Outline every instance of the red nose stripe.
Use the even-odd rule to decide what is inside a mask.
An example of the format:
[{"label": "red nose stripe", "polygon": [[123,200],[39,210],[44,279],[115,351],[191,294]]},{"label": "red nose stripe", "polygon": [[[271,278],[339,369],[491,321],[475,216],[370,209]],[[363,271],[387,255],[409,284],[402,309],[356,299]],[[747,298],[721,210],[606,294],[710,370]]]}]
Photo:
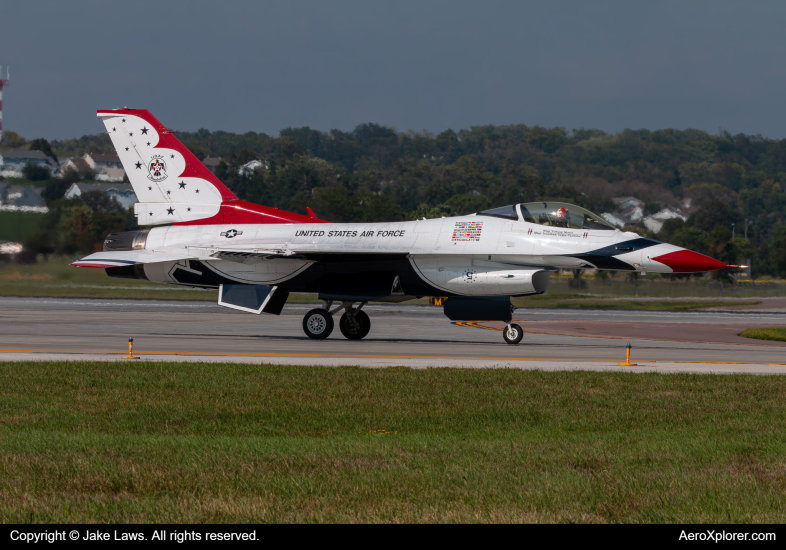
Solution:
[{"label": "red nose stripe", "polygon": [[653,258],[653,260],[660,262],[671,268],[674,273],[686,273],[710,271],[730,267],[724,263],[699,253],[688,250],[680,250]]}]

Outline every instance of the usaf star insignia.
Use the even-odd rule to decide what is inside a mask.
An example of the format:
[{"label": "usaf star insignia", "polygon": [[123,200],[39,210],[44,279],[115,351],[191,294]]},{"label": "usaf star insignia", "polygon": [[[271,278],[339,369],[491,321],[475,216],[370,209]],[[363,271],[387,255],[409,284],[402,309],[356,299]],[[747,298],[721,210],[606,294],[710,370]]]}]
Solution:
[{"label": "usaf star insignia", "polygon": [[135,165],[137,169],[141,169],[141,163],[139,162],[138,161]]},{"label": "usaf star insignia", "polygon": [[179,182],[179,187],[181,188],[185,188],[186,184],[186,183],[181,180],[180,184]]},{"label": "usaf star insignia", "polygon": [[148,129],[145,127],[143,127],[142,131],[141,129],[142,134],[147,134],[147,133],[149,129]]},{"label": "usaf star insignia", "polygon": [[243,231],[238,231],[234,229],[233,229],[228,230],[228,231],[220,233],[220,236],[224,236],[227,238],[233,238],[238,235],[242,235]]},{"label": "usaf star insignia", "polygon": [[167,209],[168,216],[169,215],[173,215],[174,210],[171,207]]}]

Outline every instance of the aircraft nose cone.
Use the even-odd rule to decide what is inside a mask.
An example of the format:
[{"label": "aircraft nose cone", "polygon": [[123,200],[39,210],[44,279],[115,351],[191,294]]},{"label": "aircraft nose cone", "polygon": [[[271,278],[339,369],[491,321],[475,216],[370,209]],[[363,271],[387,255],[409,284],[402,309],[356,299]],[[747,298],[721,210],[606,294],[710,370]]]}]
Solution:
[{"label": "aircraft nose cone", "polygon": [[675,273],[687,273],[711,271],[724,268],[731,266],[707,256],[690,250],[680,250],[652,258],[652,259],[668,266]]}]

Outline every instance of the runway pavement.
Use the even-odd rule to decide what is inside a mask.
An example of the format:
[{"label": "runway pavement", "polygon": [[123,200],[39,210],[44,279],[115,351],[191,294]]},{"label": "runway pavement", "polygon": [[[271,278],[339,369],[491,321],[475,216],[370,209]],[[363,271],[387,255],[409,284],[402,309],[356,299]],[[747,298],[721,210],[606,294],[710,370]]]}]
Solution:
[{"label": "runway pavement", "polygon": [[[148,360],[229,361],[287,364],[434,367],[490,367],[677,372],[713,372],[786,373],[786,344],[745,339],[736,335],[745,327],[786,325],[786,313],[779,310],[673,312],[519,309],[515,315],[527,333],[519,346],[508,346],[501,337],[501,323],[450,323],[437,306],[375,304],[364,307],[373,322],[369,336],[361,341],[347,341],[337,328],[327,341],[308,340],[301,328],[302,316],[316,304],[288,304],[281,316],[246,314],[202,302],[34,298],[0,298],[0,360],[86,359],[115,361],[127,351],[127,339],[133,336],[135,353]],[[629,341],[636,367],[620,367]]]}]

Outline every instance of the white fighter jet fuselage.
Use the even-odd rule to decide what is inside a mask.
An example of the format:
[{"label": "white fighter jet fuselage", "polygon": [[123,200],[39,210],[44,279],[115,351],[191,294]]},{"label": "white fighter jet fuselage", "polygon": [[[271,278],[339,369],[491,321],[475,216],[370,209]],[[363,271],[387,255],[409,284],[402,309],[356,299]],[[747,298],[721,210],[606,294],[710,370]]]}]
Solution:
[{"label": "white fighter jet fuselage", "polygon": [[[307,336],[324,339],[333,328],[332,313],[344,309],[340,331],[349,338],[363,338],[371,327],[366,314],[359,309],[368,301],[398,301],[425,296],[447,297],[445,312],[450,319],[496,320],[506,322],[505,341],[517,344],[524,332],[511,322],[510,297],[540,294],[547,290],[552,270],[590,268],[647,273],[697,272],[732,267],[701,254],[616,229],[600,217],[575,205],[548,201],[505,206],[465,216],[386,223],[328,223],[313,214],[303,216],[238,200],[225,186],[146,110],[99,111],[140,202],[134,206],[140,225],[167,225],[107,236],[103,250],[73,263],[79,267],[104,267],[111,276],[140,278],[160,283],[219,289],[219,305],[256,313],[279,314],[290,292],[317,293],[326,305],[307,314],[303,324]],[[342,304],[331,311],[333,302]]]}]

